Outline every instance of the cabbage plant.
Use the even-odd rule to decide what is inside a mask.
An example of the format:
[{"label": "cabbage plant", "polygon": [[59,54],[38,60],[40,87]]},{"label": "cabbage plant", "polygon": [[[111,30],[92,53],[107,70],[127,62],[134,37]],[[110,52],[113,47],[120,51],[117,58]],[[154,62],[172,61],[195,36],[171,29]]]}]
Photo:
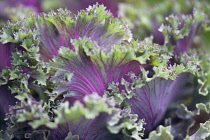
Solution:
[{"label": "cabbage plant", "polygon": [[164,44],[160,45],[153,42],[153,36],[147,37],[140,41],[135,39],[127,23],[119,17],[115,17],[102,5],[96,4],[80,11],[76,15],[65,9],[32,15],[18,22],[10,21],[2,27],[0,37],[0,56],[1,60],[0,67],[1,72],[0,83],[0,138],[4,140],[15,139],[48,140],[113,140],[146,139],[150,140],[157,139],[182,139],[191,140],[209,137],[210,123],[207,118],[196,131],[190,131],[196,122],[196,117],[203,113],[208,117],[210,104],[207,98],[203,99],[203,95],[208,96],[208,68],[209,64],[207,53],[190,48],[192,41],[199,29],[204,33],[208,32],[208,15],[195,8],[191,15],[172,15],[167,18],[168,24],[162,24],[159,30],[164,35]]}]

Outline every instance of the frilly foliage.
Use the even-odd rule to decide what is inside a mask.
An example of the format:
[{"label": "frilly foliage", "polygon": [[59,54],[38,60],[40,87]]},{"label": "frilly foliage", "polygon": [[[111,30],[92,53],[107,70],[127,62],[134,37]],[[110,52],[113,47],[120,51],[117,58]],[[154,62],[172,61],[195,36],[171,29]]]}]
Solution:
[{"label": "frilly foliage", "polygon": [[[8,87],[17,99],[16,105],[10,107],[6,119],[8,123],[7,130],[0,131],[0,139],[30,138],[34,137],[48,139],[52,136],[61,134],[61,138],[73,140],[80,139],[85,139],[83,134],[90,131],[88,130],[73,132],[78,128],[88,126],[92,126],[88,129],[93,130],[93,135],[98,138],[98,133],[105,136],[118,136],[125,139],[143,139],[145,132],[145,120],[133,112],[133,108],[139,108],[129,102],[137,100],[140,93],[145,93],[145,105],[156,104],[157,95],[161,97],[162,103],[168,102],[159,116],[163,116],[172,103],[163,100],[170,99],[176,106],[178,103],[174,93],[179,75],[183,73],[191,73],[199,83],[200,93],[209,97],[209,71],[205,68],[209,66],[209,61],[196,54],[196,51],[189,51],[192,39],[198,34],[191,31],[196,25],[196,31],[201,28],[205,32],[209,31],[208,22],[208,16],[197,6],[192,15],[172,15],[167,18],[168,24],[162,25],[159,30],[163,33],[165,39],[163,44],[157,44],[153,43],[152,37],[139,41],[132,38],[132,34],[126,23],[119,18],[114,18],[112,14],[102,5],[96,4],[87,8],[74,15],[68,10],[61,9],[45,14],[34,15],[17,22],[8,22],[1,30],[0,39],[1,47],[10,47],[11,51],[11,67],[7,67],[0,72],[0,84]],[[142,20],[141,26],[145,29],[151,29],[150,19],[153,13],[160,15],[156,22],[163,22],[162,12],[167,11],[172,6],[170,2],[163,2],[167,6],[162,10],[157,8],[151,12],[136,15],[136,11],[131,10],[130,13],[138,18],[131,18],[133,27],[139,24],[136,19]],[[204,102],[193,104],[197,108],[193,111],[189,111],[185,105],[177,109],[178,114],[187,114],[191,120],[202,110],[209,114],[209,100]],[[160,125],[158,131],[148,132],[148,140],[169,139],[173,139],[174,137],[171,132],[173,125],[166,127]],[[199,137],[206,138],[210,136],[209,127],[209,120],[199,126],[201,127],[192,136],[187,135],[185,139],[196,139]],[[188,41],[189,48],[184,48],[184,52],[179,50],[179,42],[182,38]],[[178,1],[177,7],[183,4],[188,8],[191,7],[189,2],[184,2]],[[63,126],[69,127],[65,131],[58,129]],[[97,120],[97,127],[93,125],[88,125]],[[170,83],[167,88],[160,85],[166,83]],[[101,124],[98,120],[102,115]],[[181,99],[185,98],[179,94]],[[166,98],[161,96],[171,96]],[[155,129],[155,125],[150,129]],[[148,19],[145,15],[149,15]],[[27,128],[27,132],[23,131]]]}]

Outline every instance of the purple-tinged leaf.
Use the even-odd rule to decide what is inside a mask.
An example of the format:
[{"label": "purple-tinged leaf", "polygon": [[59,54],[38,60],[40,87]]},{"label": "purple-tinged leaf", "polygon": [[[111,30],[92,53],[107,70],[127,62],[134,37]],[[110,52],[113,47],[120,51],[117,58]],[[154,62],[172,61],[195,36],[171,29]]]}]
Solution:
[{"label": "purple-tinged leaf", "polygon": [[177,76],[179,77],[175,80],[167,80],[159,78],[156,78],[149,82],[144,86],[140,88],[137,88],[133,90],[134,94],[133,98],[125,100],[132,105],[131,107],[132,113],[137,114],[138,114],[139,118],[141,119],[145,119],[146,125],[145,124],[146,131],[144,132],[148,133],[153,129],[159,124],[166,112],[166,111],[173,102],[187,97],[193,92],[193,87],[189,86],[190,78],[191,77],[193,76],[188,73],[184,73]]},{"label": "purple-tinged leaf", "polygon": [[72,44],[72,39],[89,38],[92,40],[90,41],[96,42],[99,47],[107,48],[109,51],[113,45],[121,43],[121,41],[126,40],[130,40],[132,37],[129,30],[120,19],[114,18],[110,12],[106,11],[104,6],[96,4],[96,5],[91,6],[85,11],[80,11],[74,18],[70,12],[71,11],[59,9],[58,12],[52,12],[46,15],[42,15],[37,18],[38,27],[40,31],[40,38],[42,43],[41,50],[41,54],[44,55],[46,54],[48,58],[54,56],[58,56],[58,49],[62,46],[70,48],[72,50],[76,50]]},{"label": "purple-tinged leaf", "polygon": [[73,122],[67,122],[66,124],[58,126],[58,128],[56,129],[52,129],[51,132],[50,139],[55,140],[62,140],[66,138],[68,133],[70,132],[74,135],[76,135],[78,136],[80,140],[104,140],[109,139],[113,140],[121,136],[119,135],[111,134],[107,128],[106,127],[106,122],[108,121],[109,117],[109,115],[105,113],[101,113],[99,116],[94,119],[90,120],[83,118],[77,123]]},{"label": "purple-tinged leaf", "polygon": [[[66,48],[62,48],[59,52],[61,56],[61,59],[55,59],[52,64],[55,68],[59,70],[60,75],[55,75],[54,80],[59,79],[62,77],[64,78],[66,74],[72,73],[74,75],[69,78],[66,78],[66,85],[58,87],[58,94],[66,92],[72,93],[68,96],[74,96],[76,95],[81,97],[85,95],[91,94],[95,91],[98,95],[102,96],[107,89],[110,83],[114,82],[115,83],[121,83],[122,78],[128,79],[127,73],[132,72],[137,74],[140,73],[140,63],[134,60],[135,55],[133,57],[129,50],[126,50],[125,46],[119,46],[115,48],[109,53],[105,53],[96,47],[96,49],[93,48],[91,52],[91,48],[97,45],[87,40],[79,40],[74,43],[74,46],[77,46],[76,52],[71,51]],[[90,47],[90,50],[87,49]]]},{"label": "purple-tinged leaf", "polygon": [[16,100],[14,96],[15,95],[12,95],[10,90],[9,89],[8,85],[2,85],[4,86],[0,86],[0,130],[4,130],[6,128],[6,124],[4,120],[5,118],[7,113],[9,113],[9,106],[10,106],[14,105]]},{"label": "purple-tinged leaf", "polygon": [[173,14],[167,17],[166,18],[166,19],[169,24],[165,25],[162,24],[160,28],[159,27],[159,31],[163,33],[164,37],[164,45],[173,45],[174,47],[174,53],[177,55],[183,54],[189,51],[189,50],[192,46],[194,38],[198,35],[199,35],[201,30],[208,31],[209,29],[209,25],[208,16],[205,14],[200,10],[194,9],[192,15],[173,15]]},{"label": "purple-tinged leaf", "polygon": [[134,97],[131,99],[127,100],[127,102],[132,104],[131,109],[133,114],[138,114],[139,118],[141,119],[145,119],[146,124],[145,128],[147,133],[153,129],[160,121],[164,115],[167,108],[173,99],[173,95],[174,96],[172,92],[170,92],[170,88],[172,84],[173,81],[171,80],[165,80],[160,78],[156,78],[141,88],[137,89],[135,89],[134,93],[135,93]]},{"label": "purple-tinged leaf", "polygon": [[10,67],[11,65],[11,51],[10,47],[9,47],[6,45],[4,45],[0,44],[0,61],[1,59],[0,64],[0,72],[7,67]]}]

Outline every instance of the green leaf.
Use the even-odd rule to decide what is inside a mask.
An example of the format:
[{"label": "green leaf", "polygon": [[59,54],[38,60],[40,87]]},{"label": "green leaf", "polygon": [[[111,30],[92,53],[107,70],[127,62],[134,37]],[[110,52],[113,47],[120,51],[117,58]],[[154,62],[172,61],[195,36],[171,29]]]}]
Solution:
[{"label": "green leaf", "polygon": [[206,122],[202,124],[201,122],[200,127],[192,136],[188,136],[185,140],[192,140],[205,139],[209,139],[210,137],[210,122],[208,121],[206,121]]},{"label": "green leaf", "polygon": [[79,140],[79,136],[77,135],[73,135],[70,131],[67,136],[64,140]]},{"label": "green leaf", "polygon": [[145,140],[173,140],[173,138],[174,138],[170,132],[170,126],[168,127],[159,126],[158,131],[154,131],[150,132],[149,137],[149,138]]}]

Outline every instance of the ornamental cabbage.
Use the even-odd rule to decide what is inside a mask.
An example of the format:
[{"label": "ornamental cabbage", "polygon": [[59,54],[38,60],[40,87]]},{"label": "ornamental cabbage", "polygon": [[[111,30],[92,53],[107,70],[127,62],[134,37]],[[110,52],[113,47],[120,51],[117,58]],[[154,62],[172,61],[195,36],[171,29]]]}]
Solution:
[{"label": "ornamental cabbage", "polygon": [[71,140],[75,139],[88,140],[96,140],[107,139],[111,140],[144,139],[195,139],[199,137],[206,138],[210,136],[209,127],[209,121],[205,120],[201,127],[191,135],[193,126],[196,121],[196,117],[205,111],[207,117],[209,113],[209,98],[203,99],[201,94],[208,96],[209,71],[204,67],[210,65],[209,60],[202,56],[202,48],[193,49],[193,40],[197,35],[208,32],[208,16],[200,9],[194,9],[191,15],[172,15],[166,18],[169,23],[160,25],[159,32],[163,37],[162,43],[154,43],[153,37],[147,37],[140,41],[136,40],[125,21],[109,12],[104,5],[96,4],[80,11],[74,15],[69,10],[60,9],[46,13],[35,14],[16,22],[12,21],[2,27],[0,37],[0,58],[5,61],[0,62],[0,108],[0,138],[5,140],[12,139],[30,139]]}]

